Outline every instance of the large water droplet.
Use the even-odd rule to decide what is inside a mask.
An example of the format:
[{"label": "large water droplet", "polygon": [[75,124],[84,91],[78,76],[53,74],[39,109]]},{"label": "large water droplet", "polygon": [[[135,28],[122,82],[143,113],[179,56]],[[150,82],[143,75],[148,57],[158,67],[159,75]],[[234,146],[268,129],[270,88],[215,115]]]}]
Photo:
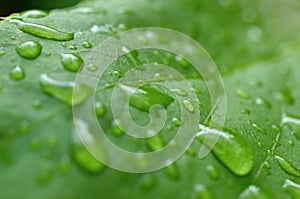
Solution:
[{"label": "large water droplet", "polygon": [[40,55],[42,50],[42,46],[38,42],[32,41],[28,41],[23,43],[16,48],[17,53],[22,57],[28,59],[34,59]]},{"label": "large water droplet", "polygon": [[239,195],[238,199],[269,199],[269,197],[267,197],[265,193],[258,187],[253,185],[251,185],[246,189]]},{"label": "large water droplet", "polygon": [[98,173],[102,171],[105,167],[105,166],[92,155],[90,153],[86,148],[81,142],[76,132],[73,133],[72,146],[72,155],[73,159],[79,167],[91,173]]},{"label": "large water droplet", "polygon": [[219,177],[219,172],[216,167],[212,165],[208,165],[206,168],[206,170],[208,174],[212,180],[217,180]]},{"label": "large water droplet", "polygon": [[[249,173],[252,169],[254,160],[254,156],[253,151],[251,147],[247,141],[241,136],[236,133],[234,135],[231,131],[231,134],[223,132],[200,125],[201,131],[197,134],[197,138],[202,144],[205,139],[205,144],[210,147],[211,147],[213,152],[222,163],[230,170],[237,175],[243,176]],[[213,146],[212,145],[215,141],[217,139],[217,143]],[[229,130],[225,130],[229,132]]]},{"label": "large water droplet", "polygon": [[201,184],[196,184],[194,190],[194,192],[192,198],[195,199],[213,199],[211,192],[203,185]]},{"label": "large water droplet", "polygon": [[163,138],[159,135],[157,135],[152,137],[151,137],[147,139],[147,145],[151,151],[155,151],[159,150],[164,147],[164,142]]},{"label": "large water droplet", "polygon": [[27,11],[21,13],[21,14],[23,17],[30,18],[42,18],[48,15],[48,12],[43,10],[29,10]]},{"label": "large water droplet", "polygon": [[82,63],[83,63],[83,60],[79,55],[75,54],[62,54],[61,62],[64,68],[69,71],[74,72],[78,72]]},{"label": "large water droplet", "polygon": [[11,19],[10,22],[13,23],[17,24],[21,31],[39,37],[52,40],[63,41],[68,41],[74,39],[74,33],[68,33],[60,31],[50,27],[38,24],[31,23],[22,21],[17,19]]},{"label": "large water droplet", "polygon": [[182,102],[184,107],[189,111],[192,112],[194,112],[195,109],[192,103],[188,100],[183,100],[183,102]]},{"label": "large water droplet", "polygon": [[257,130],[262,133],[267,133],[265,131],[261,126],[254,122],[252,122],[252,126]]},{"label": "large water droplet", "polygon": [[140,187],[144,190],[149,190],[153,188],[156,184],[156,179],[154,175],[152,174],[145,174],[141,177],[140,182]]},{"label": "large water droplet", "polygon": [[20,66],[16,66],[10,73],[10,77],[14,80],[23,80],[25,77],[25,71]]},{"label": "large water droplet", "polygon": [[299,177],[300,177],[300,169],[296,168],[289,162],[285,159],[279,156],[275,156],[275,158],[278,163],[283,170],[287,173],[294,176]]},{"label": "large water droplet", "polygon": [[283,187],[284,191],[285,191],[294,199],[299,199],[300,197],[300,184],[299,184],[287,179],[282,187]]},{"label": "large water droplet", "polygon": [[79,85],[79,91],[81,92],[76,92],[76,96],[73,96],[73,90],[75,86],[75,82],[66,81],[62,81],[51,78],[46,74],[41,74],[40,79],[41,86],[44,92],[70,105],[75,105],[79,104],[84,101],[87,97],[91,95],[93,91],[92,90],[91,88],[86,86],[82,84]]}]

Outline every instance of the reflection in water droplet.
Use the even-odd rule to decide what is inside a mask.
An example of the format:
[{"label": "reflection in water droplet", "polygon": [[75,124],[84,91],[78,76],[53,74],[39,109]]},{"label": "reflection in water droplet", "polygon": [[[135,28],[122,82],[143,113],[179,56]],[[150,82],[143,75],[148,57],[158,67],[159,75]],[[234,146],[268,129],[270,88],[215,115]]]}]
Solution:
[{"label": "reflection in water droplet", "polygon": [[275,158],[278,163],[283,170],[287,173],[294,176],[299,177],[300,177],[300,169],[295,168],[292,164],[285,159],[281,157],[276,155]]},{"label": "reflection in water droplet", "polygon": [[194,112],[195,109],[192,103],[188,100],[183,100],[183,102],[182,102],[184,107],[189,111],[192,112]]},{"label": "reflection in water droplet", "polygon": [[82,41],[82,46],[85,48],[90,49],[88,48],[92,48],[92,44],[86,41],[84,41],[83,43]]},{"label": "reflection in water droplet", "polygon": [[216,169],[217,168],[212,165],[208,165],[206,168],[206,170],[208,174],[212,180],[217,180],[219,177],[219,171]]},{"label": "reflection in water droplet", "polygon": [[238,199],[269,199],[269,197],[258,187],[254,185],[251,185],[241,193],[238,197]]},{"label": "reflection in water droplet", "polygon": [[25,77],[25,71],[20,66],[16,66],[10,73],[10,77],[14,80],[23,80]]},{"label": "reflection in water droplet", "polygon": [[112,122],[111,127],[111,132],[114,136],[118,137],[123,135],[124,133],[120,127],[120,126],[124,125],[120,122],[122,121],[118,119],[114,119]]},{"label": "reflection in water droplet", "polygon": [[269,162],[267,161],[266,160],[263,164],[264,168],[271,169],[271,166]]},{"label": "reflection in water droplet", "polygon": [[91,88],[86,86],[82,84],[79,85],[79,88],[80,92],[76,92],[76,96],[73,96],[73,90],[75,86],[75,82],[64,81],[56,80],[52,78],[45,74],[40,75],[40,81],[42,89],[44,92],[70,105],[76,105],[81,103],[82,102],[93,92]]},{"label": "reflection in water droplet", "polygon": [[192,196],[193,199],[213,199],[211,192],[203,185],[201,184],[196,184],[194,190],[194,192]]},{"label": "reflection in water droplet", "polygon": [[42,18],[48,15],[48,12],[43,10],[29,10],[27,11],[21,13],[21,14],[23,17],[30,18]]},{"label": "reflection in water droplet", "polygon": [[287,179],[282,187],[284,191],[288,193],[293,199],[299,199],[300,197],[300,184],[299,184]]},{"label": "reflection in water droplet", "polygon": [[68,41],[74,39],[74,34],[72,33],[66,33],[47,26],[32,23],[24,22],[20,20],[16,19],[10,19],[9,22],[17,24],[21,31],[39,37],[52,40],[63,41]]},{"label": "reflection in water droplet", "polygon": [[[230,170],[237,175],[243,176],[249,173],[253,169],[254,156],[252,147],[249,144],[243,137],[236,133],[231,133],[231,134],[219,131],[214,129],[210,129],[202,125],[199,125],[201,130],[197,135],[197,139],[203,144],[205,139],[205,146],[211,146],[212,150],[215,156]],[[217,139],[217,143],[213,146],[210,145],[212,145]],[[231,131],[225,130],[229,132]]]},{"label": "reflection in water droplet", "polygon": [[139,183],[140,187],[144,190],[149,190],[153,188],[156,184],[156,179],[154,175],[152,174],[144,174],[140,179],[140,185]]},{"label": "reflection in water droplet", "polygon": [[100,102],[96,102],[95,105],[95,109],[96,115],[98,118],[103,117],[106,113],[106,107]]},{"label": "reflection in water droplet", "polygon": [[75,54],[62,54],[61,62],[64,68],[69,71],[74,72],[78,72],[83,62],[83,60],[79,55]]},{"label": "reflection in water droplet", "polygon": [[186,151],[186,155],[187,154],[192,157],[195,157],[196,155],[196,151],[192,148],[191,147]]},{"label": "reflection in water droplet", "polygon": [[164,142],[163,138],[159,135],[158,135],[151,137],[147,139],[147,144],[148,148],[152,151],[156,151],[162,149],[164,146]]}]

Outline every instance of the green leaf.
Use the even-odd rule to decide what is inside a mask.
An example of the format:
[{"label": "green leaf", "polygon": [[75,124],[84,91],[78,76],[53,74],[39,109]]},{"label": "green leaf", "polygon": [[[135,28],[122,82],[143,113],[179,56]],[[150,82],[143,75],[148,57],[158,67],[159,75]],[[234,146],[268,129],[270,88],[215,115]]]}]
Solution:
[{"label": "green leaf", "polygon": [[[161,198],[297,198],[299,194],[299,160],[300,105],[297,100],[300,96],[299,63],[300,41],[298,37],[299,27],[298,23],[300,4],[295,1],[244,1],[218,0],[212,1],[182,0],[148,1],[129,0],[125,1],[115,0],[86,0],[74,7],[53,10],[36,18],[16,13],[0,22],[0,171],[1,198],[12,199],[21,198]],[[145,174],[129,174],[106,168],[77,143],[73,136],[74,130],[71,104],[80,104],[90,95],[90,91],[83,86],[83,91],[77,102],[71,99],[77,68],[92,49],[107,38],[124,30],[132,28],[155,26],[174,29],[192,37],[203,45],[215,61],[223,75],[227,97],[227,112],[225,126],[229,134],[234,135],[249,147],[244,150],[240,147],[235,152],[221,155],[222,149],[218,148],[202,160],[193,155],[198,152],[202,143],[195,141],[188,153],[184,155],[174,164],[162,170]],[[150,151],[158,149],[172,139],[181,122],[178,102],[172,98],[172,92],[157,87],[149,89],[160,97],[150,102],[151,105],[163,98],[162,104],[168,111],[167,123],[161,132],[161,140],[155,138],[145,143],[143,139],[133,138],[122,133],[114,134],[115,125],[110,108],[110,97],[114,86],[118,79],[130,69],[145,63],[157,62],[169,65],[186,75],[197,93],[201,110],[200,121],[203,125],[211,109],[209,94],[201,77],[194,75],[194,71],[182,69],[187,63],[170,53],[159,51],[147,51],[132,52],[114,62],[99,83],[96,96],[96,112],[100,123],[113,143],[128,150],[135,151]],[[141,103],[130,109],[132,119],[142,126],[149,123],[148,111],[138,109],[145,104]],[[75,69],[71,72],[62,64],[62,54],[78,56]],[[34,55],[20,54],[19,49],[27,42],[36,42],[40,45]],[[236,167],[242,168],[247,162],[251,162],[242,173],[235,172]],[[249,157],[245,157],[243,151],[253,151]],[[90,66],[92,71],[102,66]],[[45,73],[52,81],[45,81]]]}]

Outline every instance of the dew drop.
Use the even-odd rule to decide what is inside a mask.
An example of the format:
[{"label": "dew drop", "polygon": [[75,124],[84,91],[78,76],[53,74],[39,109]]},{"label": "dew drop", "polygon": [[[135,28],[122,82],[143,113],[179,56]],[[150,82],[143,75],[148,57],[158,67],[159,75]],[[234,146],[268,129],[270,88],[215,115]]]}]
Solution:
[{"label": "dew drop", "polygon": [[10,20],[11,23],[15,23],[19,28],[22,31],[29,34],[42,38],[53,40],[62,41],[66,41],[73,40],[74,38],[74,33],[68,33],[60,31],[50,27],[38,24],[31,23],[20,21],[22,20],[15,19]]},{"label": "dew drop", "polygon": [[28,59],[34,59],[38,57],[41,54],[42,48],[41,44],[37,43],[39,42],[32,41],[28,41],[23,43],[16,48],[17,53],[22,57]]},{"label": "dew drop", "polygon": [[171,93],[172,92],[180,96],[187,96],[188,95],[187,91],[186,91],[182,89],[171,89]]},{"label": "dew drop", "polygon": [[43,186],[48,185],[51,181],[53,179],[54,173],[52,168],[44,168],[40,173],[37,178],[36,181],[38,185]]},{"label": "dew drop", "polygon": [[290,146],[294,146],[295,142],[293,140],[289,140],[288,143]]},{"label": "dew drop", "polygon": [[29,10],[27,11],[21,13],[21,14],[23,17],[30,18],[42,18],[48,15],[48,12],[43,10]]},{"label": "dew drop", "polygon": [[238,199],[269,199],[265,193],[258,187],[254,185],[251,185],[243,191],[238,197]]},{"label": "dew drop", "polygon": [[93,92],[91,88],[86,86],[87,85],[80,84],[79,86],[79,90],[73,97],[73,90],[75,86],[75,82],[57,80],[50,77],[46,74],[42,74],[40,77],[40,83],[43,91],[48,94],[56,98],[61,101],[66,103],[70,105],[76,105],[81,103],[82,102]]},{"label": "dew drop", "polygon": [[186,155],[187,154],[192,157],[195,157],[196,155],[196,151],[192,148],[191,147],[186,151]]},{"label": "dew drop", "polygon": [[155,188],[156,183],[156,179],[154,175],[152,174],[144,174],[140,179],[140,183],[139,185],[141,189],[145,190],[149,190],[153,188],[154,186]]},{"label": "dew drop", "polygon": [[213,199],[211,192],[203,185],[201,184],[196,184],[194,190],[193,197],[191,198],[196,199]]},{"label": "dew drop", "polygon": [[65,69],[72,72],[78,72],[83,62],[83,60],[79,55],[75,54],[62,54],[61,61],[62,64]]},{"label": "dew drop", "polygon": [[180,125],[181,127],[181,120],[177,119],[179,118],[174,117],[173,119],[172,117],[172,122],[174,125],[179,127]]},{"label": "dew drop", "polygon": [[92,48],[92,44],[86,41],[84,41],[83,43],[82,41],[82,46],[87,49]]},{"label": "dew drop", "polygon": [[[240,135],[236,133],[234,135],[231,131],[231,134],[213,129],[208,129],[210,128],[200,125],[201,131],[197,134],[197,138],[200,142],[211,148],[215,156],[231,171],[235,174],[241,176],[247,175],[251,171],[253,167],[254,157],[253,150],[247,141]],[[211,147],[210,146],[217,140],[216,144]],[[229,132],[229,130],[225,130]],[[204,142],[205,139],[205,144]]]},{"label": "dew drop", "polygon": [[147,139],[147,144],[148,148],[152,151],[156,151],[162,149],[164,146],[164,142],[163,138],[159,135],[158,135],[151,137]]},{"label": "dew drop", "polygon": [[16,66],[15,69],[14,67],[10,73],[10,77],[14,80],[18,80],[16,81],[20,80],[23,80],[25,77],[25,71],[20,66]]},{"label": "dew drop", "polygon": [[107,111],[105,106],[100,102],[96,102],[95,105],[95,111],[96,115],[98,118],[102,117],[106,114],[106,110]]},{"label": "dew drop", "polygon": [[238,97],[245,99],[249,99],[251,97],[250,94],[242,90],[238,89],[237,91],[236,89],[236,93]]},{"label": "dew drop", "polygon": [[33,138],[30,142],[30,146],[31,150],[35,150],[33,151],[40,150],[41,149],[41,145],[40,141],[36,138]]},{"label": "dew drop", "polygon": [[263,164],[264,168],[271,169],[271,166],[269,162],[267,161],[266,160]]},{"label": "dew drop", "polygon": [[122,124],[120,120],[119,119],[115,119],[112,121],[111,128],[111,132],[114,136],[119,137],[123,135],[124,133],[120,127]]},{"label": "dew drop", "polygon": [[93,72],[97,71],[98,67],[95,65],[89,65],[88,68],[89,71]]},{"label": "dew drop", "polygon": [[276,155],[275,158],[280,167],[287,173],[294,176],[299,177],[300,177],[300,169],[296,168],[289,162],[285,159],[281,157]]},{"label": "dew drop", "polygon": [[300,197],[300,184],[299,184],[287,179],[282,187],[284,191],[288,193],[293,199],[299,199]]},{"label": "dew drop", "polygon": [[5,51],[1,49],[0,50],[0,57],[4,55],[5,53]]},{"label": "dew drop", "polygon": [[71,50],[77,50],[77,49],[76,45],[70,45],[68,48]]},{"label": "dew drop", "polygon": [[165,168],[164,167],[164,171],[166,175],[166,176],[173,180],[178,180],[180,178],[180,174],[179,169],[177,165],[177,164],[174,163],[169,166]]},{"label": "dew drop", "polygon": [[47,144],[49,148],[55,148],[57,145],[57,141],[56,137],[52,136],[49,136],[47,140]]},{"label": "dew drop", "polygon": [[182,102],[184,107],[189,111],[192,112],[194,112],[195,109],[192,103],[188,100],[183,100],[183,102]]},{"label": "dew drop", "polygon": [[219,177],[219,172],[216,167],[212,165],[208,165],[206,168],[206,171],[211,179],[213,180],[217,180]]}]

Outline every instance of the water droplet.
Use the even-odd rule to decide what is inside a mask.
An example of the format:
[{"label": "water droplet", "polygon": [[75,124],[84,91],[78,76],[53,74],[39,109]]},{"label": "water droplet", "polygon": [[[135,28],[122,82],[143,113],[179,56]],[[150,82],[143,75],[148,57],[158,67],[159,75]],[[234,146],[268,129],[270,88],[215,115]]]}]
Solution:
[{"label": "water droplet", "polygon": [[171,93],[172,92],[180,96],[187,96],[188,95],[187,91],[186,91],[182,89],[171,89]]},{"label": "water droplet", "polygon": [[[131,96],[130,101],[130,105],[138,109],[143,111],[148,112],[151,107],[156,104],[162,105],[165,109],[171,102],[175,101],[172,97],[165,93],[155,88],[149,84],[145,84],[134,90],[133,94]],[[121,85],[121,88],[129,93],[128,95],[130,96],[130,93],[134,88],[125,85]]]},{"label": "water droplet", "polygon": [[116,28],[111,25],[107,24],[106,25],[102,25],[100,26],[94,25],[91,29],[92,32],[95,33],[104,33],[108,34],[113,35],[117,34],[117,32]]},{"label": "water droplet", "polygon": [[76,105],[81,103],[82,102],[93,92],[91,88],[86,86],[87,85],[80,84],[79,86],[79,90],[73,97],[73,90],[75,86],[75,82],[66,81],[62,81],[51,78],[46,74],[41,74],[40,79],[41,86],[44,92],[70,105]]},{"label": "water droplet", "polygon": [[29,10],[27,11],[21,13],[21,14],[23,17],[30,18],[42,18],[48,15],[48,12],[43,10]]},{"label": "water droplet", "polygon": [[258,187],[254,185],[251,185],[243,191],[238,197],[238,199],[269,199],[265,193]]},{"label": "water droplet", "polygon": [[270,102],[264,99],[260,98],[256,98],[255,101],[255,102],[257,105],[261,105],[265,106],[265,107],[270,109],[271,107],[272,109],[272,106]]},{"label": "water droplet", "polygon": [[59,173],[62,175],[64,175],[68,173],[70,169],[71,165],[71,161],[69,157],[67,156],[63,156],[65,157],[62,157],[58,166]]},{"label": "water droplet", "polygon": [[152,137],[151,137],[147,139],[147,145],[151,151],[156,151],[162,149],[164,146],[164,142],[163,138],[159,135],[157,135]]},{"label": "water droplet", "polygon": [[111,127],[111,132],[114,136],[118,137],[123,135],[124,133],[120,127],[122,125],[120,120],[116,119],[115,118],[112,122]]},{"label": "water droplet", "polygon": [[25,77],[25,72],[20,66],[16,66],[10,73],[10,77],[14,80],[23,80]]},{"label": "water droplet", "polygon": [[174,180],[176,180],[180,178],[180,174],[179,169],[177,165],[177,164],[174,163],[169,166],[165,168],[164,169],[165,174],[171,179]]},{"label": "water droplet", "polygon": [[249,99],[251,97],[250,94],[242,90],[238,89],[237,91],[236,89],[236,93],[238,97],[245,99]]},{"label": "water droplet", "polygon": [[251,113],[252,112],[248,109],[243,109],[242,112],[242,114],[246,114],[250,115]]},{"label": "water droplet", "polygon": [[82,41],[82,46],[85,48],[90,49],[88,48],[92,48],[92,44],[86,41],[84,41],[83,43]]},{"label": "water droplet", "polygon": [[260,132],[265,133],[267,133],[265,131],[261,126],[254,122],[252,122],[252,126],[257,130]]},{"label": "water droplet", "polygon": [[178,118],[174,117],[173,119],[172,117],[172,121],[175,126],[181,126],[181,122]]},{"label": "water droplet", "polygon": [[257,42],[260,41],[263,35],[263,33],[260,27],[256,26],[252,26],[254,27],[250,27],[247,31],[247,36],[249,40],[253,42]]},{"label": "water droplet", "polygon": [[287,179],[282,187],[284,191],[288,193],[293,199],[299,199],[300,197],[300,184],[299,184]]},{"label": "water droplet", "polygon": [[39,140],[40,139],[34,138],[30,141],[30,148],[33,150],[39,150],[41,148],[41,144]]},{"label": "water droplet", "polygon": [[195,157],[196,155],[196,151],[192,148],[191,147],[186,151],[186,155],[187,154],[192,157]]},{"label": "water droplet", "polygon": [[264,168],[271,169],[271,166],[269,162],[267,161],[266,160],[263,164]]},{"label": "water droplet", "polygon": [[5,53],[5,51],[1,49],[0,50],[0,57],[4,55]]},{"label": "water droplet", "polygon": [[217,180],[219,177],[219,171],[216,169],[217,168],[212,165],[208,165],[206,168],[206,170],[208,174],[212,180]]},{"label": "water droplet", "polygon": [[16,48],[17,53],[22,57],[28,59],[34,59],[38,57],[41,54],[42,48],[41,44],[37,43],[39,42],[32,41],[28,41],[23,43]]},{"label": "water droplet", "polygon": [[183,100],[183,102],[182,102],[184,107],[189,111],[192,112],[194,112],[194,108],[195,109],[192,103],[188,100]]},{"label": "water droplet", "polygon": [[294,146],[295,142],[293,140],[289,140],[288,143],[290,146]]},{"label": "water droplet", "polygon": [[96,102],[95,105],[95,109],[96,115],[99,119],[99,117],[103,117],[106,113],[106,107],[100,102]]},{"label": "water droplet", "polygon": [[44,186],[50,183],[53,178],[54,174],[54,173],[52,168],[46,168],[42,170],[38,176],[36,180],[36,182],[39,184],[37,185]]},{"label": "water droplet", "polygon": [[52,136],[49,136],[47,140],[47,144],[49,148],[55,148],[57,145],[57,141],[56,137]]},{"label": "water droplet", "polygon": [[[241,176],[247,175],[252,169],[254,161],[254,156],[253,151],[251,147],[247,141],[240,135],[236,133],[231,132],[225,129],[227,131],[231,134],[212,129],[208,129],[210,128],[200,125],[201,131],[197,135],[197,139],[202,143],[211,148],[215,156],[231,171],[235,174]],[[213,146],[210,145],[216,141],[217,139],[217,143]],[[205,144],[204,142],[205,139]]]},{"label": "water droplet", "polygon": [[38,24],[31,23],[20,21],[22,20],[15,19],[11,19],[10,21],[11,23],[15,23],[20,29],[22,31],[29,34],[39,37],[52,40],[62,41],[66,41],[73,40],[74,38],[74,33],[68,33],[60,31],[50,27]]},{"label": "water droplet", "polygon": [[125,74],[121,71],[116,70],[111,73],[115,75],[119,78],[120,78]]},{"label": "water droplet", "polygon": [[95,72],[98,68],[96,65],[89,65],[88,68],[89,71]]},{"label": "water droplet", "polygon": [[295,168],[292,164],[285,159],[281,157],[276,155],[275,158],[281,168],[287,173],[294,176],[299,177],[300,177],[300,169]]},{"label": "water droplet", "polygon": [[62,54],[61,62],[64,68],[69,71],[74,72],[78,72],[83,62],[83,60],[79,55],[75,54]]},{"label": "water droplet", "polygon": [[194,189],[193,198],[196,199],[213,199],[211,192],[203,185],[201,184],[196,184]]},{"label": "water droplet", "polygon": [[140,179],[140,187],[144,190],[149,190],[153,188],[156,184],[156,179],[154,175],[152,174],[144,174]]},{"label": "water droplet", "polygon": [[77,50],[77,49],[76,45],[70,45],[68,48],[71,50]]},{"label": "water droplet", "polygon": [[71,151],[73,159],[77,165],[78,166],[82,169],[88,172],[93,173],[98,173],[102,171],[106,167],[92,155],[90,153],[82,143],[79,138],[75,131],[74,133],[73,131],[72,148],[72,150]]}]

